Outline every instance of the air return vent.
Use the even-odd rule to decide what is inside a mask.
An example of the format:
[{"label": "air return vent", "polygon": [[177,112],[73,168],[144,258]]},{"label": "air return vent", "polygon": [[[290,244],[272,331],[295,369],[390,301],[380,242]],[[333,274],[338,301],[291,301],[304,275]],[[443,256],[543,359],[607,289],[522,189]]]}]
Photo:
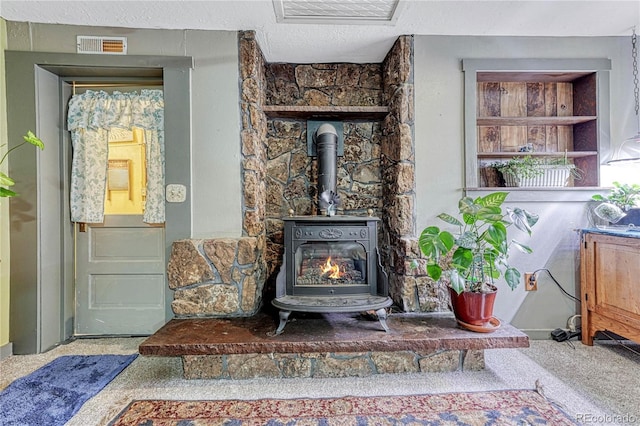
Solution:
[{"label": "air return vent", "polygon": [[277,22],[329,24],[356,24],[360,23],[373,24],[395,24],[395,23],[406,0],[281,0],[272,0],[274,7]]},{"label": "air return vent", "polygon": [[77,36],[77,53],[84,54],[114,54],[125,55],[127,52],[127,41],[126,37],[115,37],[93,36]]}]

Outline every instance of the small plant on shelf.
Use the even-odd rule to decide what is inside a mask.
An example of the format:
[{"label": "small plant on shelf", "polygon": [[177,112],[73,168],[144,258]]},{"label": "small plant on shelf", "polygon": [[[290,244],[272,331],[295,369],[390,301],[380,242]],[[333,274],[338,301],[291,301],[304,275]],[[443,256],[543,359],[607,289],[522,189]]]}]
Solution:
[{"label": "small plant on shelf", "polygon": [[540,161],[528,155],[521,157],[515,157],[503,162],[496,162],[491,165],[496,168],[505,176],[511,176],[517,178],[534,178],[543,174],[544,172],[540,167]]},{"label": "small plant on shelf", "polygon": [[491,165],[501,172],[505,180],[506,186],[566,186],[569,176],[573,176],[576,179],[582,179],[582,171],[569,161],[566,156],[558,158],[535,158],[530,155],[526,155],[521,157],[514,157],[506,161],[498,161]]}]

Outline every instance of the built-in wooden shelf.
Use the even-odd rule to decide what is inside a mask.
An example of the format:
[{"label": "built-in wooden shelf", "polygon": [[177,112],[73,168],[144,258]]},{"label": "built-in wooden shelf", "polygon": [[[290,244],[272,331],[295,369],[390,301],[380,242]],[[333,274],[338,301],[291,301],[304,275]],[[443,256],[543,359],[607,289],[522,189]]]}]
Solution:
[{"label": "built-in wooden shelf", "polygon": [[385,106],[306,106],[272,105],[267,105],[262,107],[268,118],[284,118],[307,119],[322,118],[320,119],[361,120],[383,120],[389,112],[389,107]]},{"label": "built-in wooden shelf", "polygon": [[580,151],[558,152],[512,152],[505,151],[501,152],[478,152],[478,158],[507,158],[528,156],[535,157],[549,157],[556,158],[560,157],[575,158],[587,157],[597,155],[598,151]]},{"label": "built-in wooden shelf", "polygon": [[[609,125],[608,96],[609,72],[612,62],[608,59],[574,58],[568,59],[524,58],[514,59],[487,58],[483,59],[463,59],[463,68],[465,75],[465,136],[466,188],[481,188],[496,184],[484,171],[490,162],[528,155],[542,159],[566,157],[582,172],[582,179],[572,179],[569,183],[570,187],[555,191],[545,191],[544,194],[560,194],[559,198],[571,189],[600,187],[600,136],[608,134]],[[535,191],[530,187],[520,192]],[[522,149],[535,152],[518,152]]]},{"label": "built-in wooden shelf", "polygon": [[551,126],[566,125],[568,126],[586,122],[596,120],[597,116],[567,116],[563,117],[559,116],[555,116],[551,117],[477,117],[477,126],[531,126],[546,125]]}]

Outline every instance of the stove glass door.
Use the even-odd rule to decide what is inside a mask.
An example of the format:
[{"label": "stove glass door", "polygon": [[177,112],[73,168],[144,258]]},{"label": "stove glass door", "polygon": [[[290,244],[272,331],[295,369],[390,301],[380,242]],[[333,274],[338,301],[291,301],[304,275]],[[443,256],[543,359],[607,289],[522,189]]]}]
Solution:
[{"label": "stove glass door", "polygon": [[294,293],[298,293],[305,287],[309,289],[303,293],[309,293],[313,288],[322,287],[318,294],[326,294],[325,287],[331,287],[337,293],[346,294],[360,291],[353,287],[367,286],[367,253],[364,246],[360,243],[351,241],[337,242],[322,242],[313,241],[299,245],[294,255],[295,269],[295,286]]}]

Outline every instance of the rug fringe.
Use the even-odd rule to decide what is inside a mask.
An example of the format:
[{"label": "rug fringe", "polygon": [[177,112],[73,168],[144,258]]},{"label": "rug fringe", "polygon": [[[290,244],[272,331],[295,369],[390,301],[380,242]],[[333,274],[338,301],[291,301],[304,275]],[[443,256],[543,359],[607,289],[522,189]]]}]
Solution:
[{"label": "rug fringe", "polygon": [[107,413],[103,415],[98,425],[101,426],[107,426],[112,423],[112,420],[128,408],[128,407],[135,399],[135,394],[129,390],[125,395],[120,398],[112,404]]},{"label": "rug fringe", "polygon": [[535,388],[536,392],[542,396],[546,399],[547,397],[546,398],[544,387],[541,382],[540,379],[536,379],[535,384]]},{"label": "rug fringe", "polygon": [[540,395],[550,404],[554,406],[565,414],[567,418],[572,419],[572,417],[568,414],[570,411],[566,405],[552,399],[548,398],[545,392],[545,386],[541,383],[540,379],[536,379],[535,384],[535,391]]}]

